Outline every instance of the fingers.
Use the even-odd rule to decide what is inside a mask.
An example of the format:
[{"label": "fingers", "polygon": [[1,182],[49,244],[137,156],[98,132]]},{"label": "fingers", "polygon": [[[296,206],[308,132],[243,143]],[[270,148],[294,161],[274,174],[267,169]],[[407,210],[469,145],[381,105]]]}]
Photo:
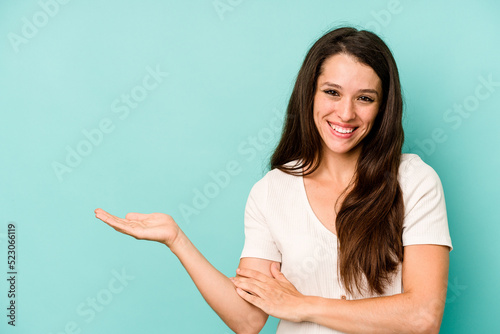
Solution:
[{"label": "fingers", "polygon": [[262,287],[261,287],[254,281],[245,280],[240,278],[234,282],[235,286],[245,291],[254,295],[261,296],[262,296]]},{"label": "fingers", "polygon": [[150,217],[150,214],[145,214],[133,212],[129,213],[128,213],[125,218],[131,220],[144,220]]},{"label": "fingers", "polygon": [[97,218],[109,224],[116,224],[123,223],[124,220],[109,213],[101,209],[97,209],[95,210],[96,218]]},{"label": "fingers", "polygon": [[247,292],[240,288],[236,288],[236,291],[240,297],[253,305],[262,309],[262,301],[260,298],[253,295]]},{"label": "fingers", "polygon": [[101,209],[97,209],[95,210],[96,218],[97,218],[101,220],[113,228],[118,231],[126,234],[130,234],[130,233],[132,222],[128,221],[130,220],[120,218],[116,216],[112,215],[105,211]]},{"label": "fingers", "polygon": [[250,293],[261,296],[262,295],[262,291],[267,289],[268,285],[267,284],[260,281],[256,280],[252,278],[238,277],[236,277],[231,280],[236,287],[244,290]]},{"label": "fingers", "polygon": [[271,278],[268,276],[258,271],[250,269],[242,268],[238,268],[236,271],[237,275],[250,278],[253,278],[262,282],[265,282]]}]

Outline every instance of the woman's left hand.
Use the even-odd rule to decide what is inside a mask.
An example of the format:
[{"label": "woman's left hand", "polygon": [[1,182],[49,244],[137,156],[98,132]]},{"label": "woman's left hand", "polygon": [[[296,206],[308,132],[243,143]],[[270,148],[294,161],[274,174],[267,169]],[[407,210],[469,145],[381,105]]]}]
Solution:
[{"label": "woman's left hand", "polygon": [[237,270],[237,277],[231,279],[236,287],[237,293],[246,301],[261,309],[266,313],[274,317],[294,322],[298,322],[302,321],[301,317],[302,315],[301,308],[304,304],[305,298],[285,277],[281,272],[279,268],[279,264],[276,262],[271,265],[271,270],[272,278],[257,271],[243,268]]}]

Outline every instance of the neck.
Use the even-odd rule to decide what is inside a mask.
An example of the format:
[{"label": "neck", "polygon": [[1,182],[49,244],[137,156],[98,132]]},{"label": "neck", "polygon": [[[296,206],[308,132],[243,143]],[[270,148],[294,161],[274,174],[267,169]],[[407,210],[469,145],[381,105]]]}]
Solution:
[{"label": "neck", "polygon": [[330,181],[347,186],[351,182],[356,170],[356,165],[361,151],[360,147],[356,150],[343,154],[334,153],[330,151],[324,152],[322,160],[317,170],[313,173],[315,177],[326,182]]}]

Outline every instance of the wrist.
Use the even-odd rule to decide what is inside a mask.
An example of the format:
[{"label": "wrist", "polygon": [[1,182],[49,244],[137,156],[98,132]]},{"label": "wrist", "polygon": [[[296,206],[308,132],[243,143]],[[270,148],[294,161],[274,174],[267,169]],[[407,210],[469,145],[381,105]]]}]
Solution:
[{"label": "wrist", "polygon": [[321,299],[320,297],[312,296],[304,296],[303,300],[301,304],[300,311],[301,318],[300,319],[301,322],[311,322],[313,321],[311,320],[315,318],[315,311],[320,303],[321,303]]},{"label": "wrist", "polygon": [[164,244],[176,255],[184,248],[186,247],[186,246],[190,241],[181,229],[179,229],[179,231],[176,237],[169,243],[165,242]]}]

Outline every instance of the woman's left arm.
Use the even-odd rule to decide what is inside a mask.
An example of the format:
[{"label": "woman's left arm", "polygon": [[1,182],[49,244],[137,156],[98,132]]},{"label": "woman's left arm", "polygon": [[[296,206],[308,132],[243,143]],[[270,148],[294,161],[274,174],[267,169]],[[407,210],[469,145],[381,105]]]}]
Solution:
[{"label": "woman's left arm", "polygon": [[449,258],[449,246],[431,245],[405,245],[402,269],[402,276],[404,292],[396,295],[354,300],[329,299],[315,296],[305,296],[299,293],[280,271],[278,266],[272,266],[271,271],[275,279],[263,277],[257,272],[243,269],[237,272],[238,276],[233,281],[241,297],[274,317],[296,322],[308,321],[346,333],[439,333],[445,304],[448,278]]}]

